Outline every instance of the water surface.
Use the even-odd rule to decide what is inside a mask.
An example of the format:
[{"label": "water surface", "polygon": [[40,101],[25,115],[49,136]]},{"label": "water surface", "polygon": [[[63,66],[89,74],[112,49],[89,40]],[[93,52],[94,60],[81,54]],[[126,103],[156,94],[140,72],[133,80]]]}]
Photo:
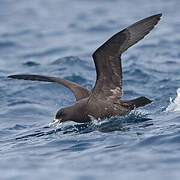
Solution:
[{"label": "water surface", "polygon": [[[180,20],[180,4],[178,0],[171,1],[161,0],[144,1],[140,0],[131,1],[105,0],[96,1],[92,0],[63,0],[59,1],[37,0],[26,1],[22,0],[1,0],[0,9],[0,105],[0,170],[2,179],[71,179],[75,180],[108,179],[159,179],[179,179],[180,159],[180,55],[179,49],[180,45]],[[77,124],[72,122],[64,123],[56,132],[47,125],[53,118],[58,108],[74,104],[75,99],[72,93],[64,87],[54,83],[33,82],[7,79],[8,74],[33,73],[61,77],[78,83],[90,89],[94,86],[96,75],[91,55],[102,43],[115,33],[140,19],[160,12],[164,13],[162,19],[153,32],[137,45],[129,49],[123,56],[123,85],[124,93],[123,98],[131,99],[141,96],[145,96],[153,100],[152,104],[134,111],[124,117],[113,117],[102,122],[96,120],[88,124]]]}]

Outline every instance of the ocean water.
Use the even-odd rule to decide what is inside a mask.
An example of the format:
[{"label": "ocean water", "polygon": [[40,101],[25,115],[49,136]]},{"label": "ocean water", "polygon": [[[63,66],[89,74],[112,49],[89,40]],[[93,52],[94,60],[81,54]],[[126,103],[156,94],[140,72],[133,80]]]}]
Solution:
[{"label": "ocean water", "polygon": [[[0,179],[5,180],[53,179],[74,180],[114,179],[133,180],[169,179],[178,180],[180,175],[180,50],[180,4],[178,0],[169,1],[165,0],[153,0],[149,1],[139,0],[130,1],[106,0],[51,0],[33,0],[29,1],[21,0],[0,0],[0,136]],[[94,119],[92,123],[86,124],[80,124],[69,122],[62,124],[56,132],[47,125],[52,121],[58,109],[75,103],[75,99],[71,91],[62,86],[55,83],[47,83],[8,79],[8,75],[25,73],[30,74],[38,74],[61,77],[78,83],[90,89],[95,85],[96,73],[91,55],[98,47],[112,35],[138,20],[160,12],[164,13],[161,20],[154,30],[143,40],[123,54],[123,99],[131,99],[141,96],[145,96],[153,100],[153,103],[145,107],[137,109],[124,117],[113,117],[100,122]]]}]

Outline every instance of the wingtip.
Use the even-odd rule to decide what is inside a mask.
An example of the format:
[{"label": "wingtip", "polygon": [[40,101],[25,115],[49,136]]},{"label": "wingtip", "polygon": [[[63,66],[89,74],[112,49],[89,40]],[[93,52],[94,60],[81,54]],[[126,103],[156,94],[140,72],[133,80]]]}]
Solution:
[{"label": "wingtip", "polygon": [[153,18],[154,20],[154,18],[160,20],[160,19],[162,15],[162,13],[158,13],[158,14],[153,15],[146,18],[151,18],[149,19]]},{"label": "wingtip", "polygon": [[156,17],[160,20],[160,19],[162,15],[162,13],[160,13],[153,16]]},{"label": "wingtip", "polygon": [[7,77],[7,78],[16,79],[23,79],[21,76],[23,75],[10,75],[8,76]]},{"label": "wingtip", "polygon": [[160,17],[162,16],[162,13],[160,13],[158,14],[156,15]]},{"label": "wingtip", "polygon": [[16,78],[16,75],[10,75],[8,76],[6,77],[8,78]]},{"label": "wingtip", "polygon": [[6,77],[8,78],[13,78],[13,75],[9,75],[9,76]]}]

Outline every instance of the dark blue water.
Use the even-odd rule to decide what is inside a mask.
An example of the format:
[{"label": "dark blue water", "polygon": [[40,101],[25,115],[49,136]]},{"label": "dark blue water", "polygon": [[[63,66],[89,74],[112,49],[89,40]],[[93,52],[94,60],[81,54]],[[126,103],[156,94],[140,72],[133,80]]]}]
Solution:
[{"label": "dark blue water", "polygon": [[[108,179],[138,180],[151,179],[179,179],[180,159],[180,88],[180,50],[180,1],[154,0],[149,1],[139,0],[130,1],[106,0],[60,0],[33,0],[29,1],[21,0],[0,0],[0,7],[0,140],[0,179],[16,180],[25,179],[71,179],[75,180]],[[72,93],[64,87],[57,84],[25,81],[7,79],[8,74],[33,73],[60,77],[71,80],[91,89],[95,83],[96,75],[91,55],[102,43],[115,33],[140,19],[160,12],[164,13],[162,19],[150,35],[123,55],[124,98],[135,98],[141,96],[146,96],[154,101],[151,105],[136,110],[124,117],[116,117],[108,119],[101,123],[95,120],[89,124],[78,124],[71,122],[63,124],[56,132],[47,124],[52,121],[56,112],[59,108],[73,104],[75,99]]]}]

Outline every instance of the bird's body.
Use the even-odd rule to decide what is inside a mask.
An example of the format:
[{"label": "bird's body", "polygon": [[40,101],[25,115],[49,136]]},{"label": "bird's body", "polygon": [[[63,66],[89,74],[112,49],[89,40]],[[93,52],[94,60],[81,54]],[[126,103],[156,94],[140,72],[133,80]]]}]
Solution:
[{"label": "bird's body", "polygon": [[95,85],[92,91],[89,90],[73,82],[59,78],[39,75],[16,75],[8,76],[11,78],[38,81],[54,82],[59,83],[65,86],[71,90],[74,94],[76,98],[76,104],[61,109],[57,112],[56,117],[59,123],[71,120],[80,123],[88,122],[91,121],[91,116],[97,119],[102,119],[107,118],[113,116],[121,116],[126,114],[135,108],[143,106],[152,102],[152,101],[145,97],[140,97],[136,99],[132,100],[122,100],[122,75],[121,58],[121,54],[129,48],[140,40],[151,31],[158,22],[162,14],[158,14],[139,21],[114,35],[94,52],[93,57],[97,73],[97,77]]},{"label": "bird's body", "polygon": [[[71,120],[75,122],[82,123],[89,122],[91,121],[91,117],[93,117],[97,119],[102,119],[114,116],[120,116],[125,115],[129,112],[135,108],[151,103],[152,101],[144,97],[136,98],[138,99],[124,101],[119,99],[111,99],[107,97],[103,100],[100,100],[94,101],[90,103],[89,102],[90,97],[86,98],[84,98],[76,102],[77,103],[73,105],[66,108],[60,109],[60,113],[63,110],[65,113],[67,108],[68,112],[66,113],[68,121],[69,120]],[[71,111],[71,115],[69,118],[68,116],[70,110]],[[58,116],[58,112],[57,115],[55,116]],[[58,119],[58,117],[55,118]],[[74,117],[73,118],[73,119],[70,118]]]}]

